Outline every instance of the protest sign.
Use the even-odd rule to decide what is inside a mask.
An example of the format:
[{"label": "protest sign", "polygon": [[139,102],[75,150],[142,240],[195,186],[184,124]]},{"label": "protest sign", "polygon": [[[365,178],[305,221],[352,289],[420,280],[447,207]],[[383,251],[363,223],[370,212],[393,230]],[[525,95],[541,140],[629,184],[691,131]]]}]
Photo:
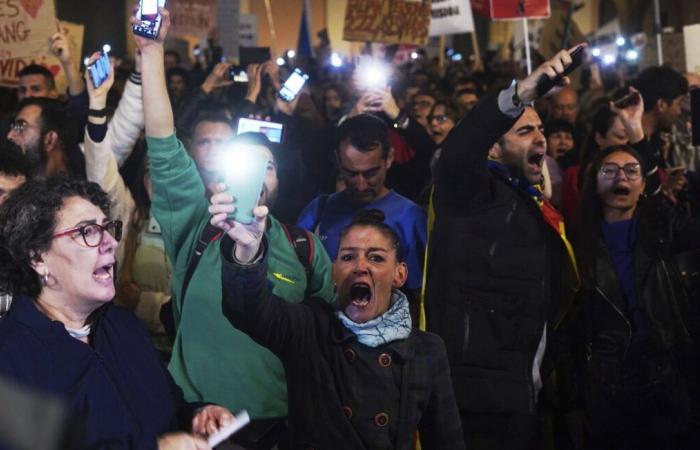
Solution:
[{"label": "protest sign", "polygon": [[219,42],[223,50],[223,56],[228,59],[238,59],[239,55],[239,32],[240,0],[218,0],[217,21],[219,33]]},{"label": "protest sign", "polygon": [[343,39],[348,41],[379,42],[390,44],[406,44],[425,45],[428,41],[431,7],[430,2],[414,2],[403,0],[348,0],[344,24]]},{"label": "protest sign", "polygon": [[490,16],[494,20],[514,20],[526,18],[533,19],[548,18],[550,15],[550,9],[549,0],[491,0]]},{"label": "protest sign", "polygon": [[694,24],[683,28],[684,43],[685,53],[686,71],[698,74],[700,74],[700,45],[697,44],[700,43],[700,24]]},{"label": "protest sign", "polygon": [[16,58],[30,58],[49,53],[49,44],[50,38],[57,30],[55,20],[54,0],[0,0],[0,60],[4,60]]},{"label": "protest sign", "polygon": [[201,39],[206,39],[217,24],[217,0],[170,0],[167,7],[170,13],[171,19],[171,27],[168,35],[175,37],[193,37]]},{"label": "protest sign", "polygon": [[254,47],[258,46],[259,35],[258,26],[258,20],[256,14],[241,14],[239,18],[239,45],[242,47]]},{"label": "protest sign", "polygon": [[461,33],[474,32],[474,25],[471,8],[469,0],[432,0],[431,7],[431,18],[429,32],[429,36],[435,36]]},{"label": "protest sign", "polygon": [[[57,91],[61,93],[65,92],[67,88],[67,81],[61,64],[57,57],[47,54],[45,55],[38,55],[28,58],[18,58],[0,61],[0,86],[15,87],[19,85],[19,72],[25,67],[31,64],[38,64],[46,67],[54,75]],[[82,52],[84,33],[84,25],[61,21],[61,25],[66,31],[66,35],[70,43],[70,51],[72,63],[75,67],[80,67]]]}]

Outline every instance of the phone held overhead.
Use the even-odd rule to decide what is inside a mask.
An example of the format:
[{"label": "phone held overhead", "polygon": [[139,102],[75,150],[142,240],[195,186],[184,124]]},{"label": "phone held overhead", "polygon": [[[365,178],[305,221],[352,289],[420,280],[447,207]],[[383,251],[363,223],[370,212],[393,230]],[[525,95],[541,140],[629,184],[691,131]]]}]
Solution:
[{"label": "phone held overhead", "polygon": [[283,100],[287,102],[292,102],[301,91],[306,82],[309,78],[309,76],[297,68],[296,68],[286,81],[280,90],[278,96]]},{"label": "phone held overhead", "polygon": [[150,39],[157,39],[160,29],[162,21],[162,17],[159,12],[159,8],[164,8],[167,0],[140,0],[138,8],[136,12],[136,18],[140,20],[141,24],[136,24],[132,26],[133,33]]}]

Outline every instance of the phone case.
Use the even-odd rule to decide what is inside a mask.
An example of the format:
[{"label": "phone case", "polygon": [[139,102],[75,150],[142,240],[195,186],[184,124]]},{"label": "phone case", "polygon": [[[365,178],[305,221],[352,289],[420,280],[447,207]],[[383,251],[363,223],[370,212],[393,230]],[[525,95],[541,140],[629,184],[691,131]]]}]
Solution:
[{"label": "phone case", "polygon": [[259,199],[267,169],[268,159],[265,154],[254,148],[244,146],[227,150],[221,170],[219,178],[227,187],[227,191],[234,199],[235,212],[229,215],[229,219],[245,224],[251,224],[254,218],[253,210],[258,204]]}]

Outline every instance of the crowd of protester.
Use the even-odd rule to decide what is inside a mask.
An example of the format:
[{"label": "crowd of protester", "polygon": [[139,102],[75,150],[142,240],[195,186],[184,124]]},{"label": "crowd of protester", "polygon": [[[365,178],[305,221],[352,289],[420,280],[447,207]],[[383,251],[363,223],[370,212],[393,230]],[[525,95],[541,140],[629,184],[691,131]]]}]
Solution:
[{"label": "crowd of protester", "polygon": [[[338,67],[323,60],[328,48],[317,48],[317,58],[305,56],[247,64],[245,83],[231,79],[231,66],[204,52],[191,61],[163,47],[170,23],[166,9],[158,39],[137,36],[135,61],[112,59],[110,76],[99,86],[74,66],[63,30],[52,37],[51,51],[61,60],[69,91],[58,93],[51,71],[33,64],[20,71],[19,89],[2,92],[0,115],[0,394],[0,449],[207,449],[206,438],[247,411],[253,421],[233,438],[242,448],[556,450],[581,449],[693,449],[700,445],[700,253],[700,148],[693,145],[689,91],[700,87],[700,77],[664,66],[611,71],[588,59],[576,84],[562,74],[572,62],[569,51],[562,50],[527,75],[518,64],[439,62],[424,55],[405,63],[392,63],[393,49],[371,63],[386,70],[386,80],[366,80],[362,73],[367,57]],[[237,192],[228,192],[226,154],[244,146],[266,160],[264,182],[250,224],[233,220]],[[237,133],[241,117],[283,124],[281,143],[262,133]],[[277,94],[296,66],[310,76],[302,92],[289,102]],[[544,96],[538,88],[544,77],[558,86]]]}]

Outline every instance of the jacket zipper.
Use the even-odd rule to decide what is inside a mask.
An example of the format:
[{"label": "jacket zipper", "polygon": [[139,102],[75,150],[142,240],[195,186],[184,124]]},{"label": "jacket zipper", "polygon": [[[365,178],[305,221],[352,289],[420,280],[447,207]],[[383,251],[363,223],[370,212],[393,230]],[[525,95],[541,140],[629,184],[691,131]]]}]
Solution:
[{"label": "jacket zipper", "polygon": [[632,328],[631,324],[625,315],[621,311],[607,296],[598,286],[595,286],[595,289],[603,298],[619,315],[624,321],[626,325],[628,330],[625,348],[624,348],[622,360],[624,360],[627,352],[631,343],[632,333]]}]

